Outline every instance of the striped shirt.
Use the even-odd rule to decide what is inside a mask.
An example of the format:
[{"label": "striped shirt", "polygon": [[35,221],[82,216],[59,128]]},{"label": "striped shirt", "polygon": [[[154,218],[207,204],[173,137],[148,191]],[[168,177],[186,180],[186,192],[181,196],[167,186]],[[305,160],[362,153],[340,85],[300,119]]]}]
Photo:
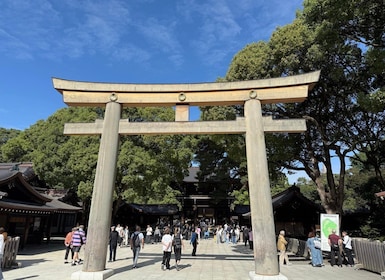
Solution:
[{"label": "striped shirt", "polygon": [[72,245],[75,246],[81,246],[81,245],[86,243],[86,239],[85,232],[81,230],[76,230],[78,231],[75,231],[72,237]]}]

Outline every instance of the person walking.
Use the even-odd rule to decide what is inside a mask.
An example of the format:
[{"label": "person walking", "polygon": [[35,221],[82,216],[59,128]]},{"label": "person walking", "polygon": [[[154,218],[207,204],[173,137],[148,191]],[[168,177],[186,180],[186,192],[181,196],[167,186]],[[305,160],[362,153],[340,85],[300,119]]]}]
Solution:
[{"label": "person walking", "polygon": [[286,247],[288,243],[286,239],[285,238],[285,231],[283,230],[281,230],[278,237],[277,245],[277,249],[280,251],[279,260],[280,265],[283,266],[285,262],[287,266],[288,265],[291,265],[291,263],[289,263],[289,259],[286,251]]},{"label": "person walking", "polygon": [[215,235],[216,237],[216,243],[219,244],[221,243],[222,227],[221,225],[218,225],[216,231]]},{"label": "person walking", "polygon": [[247,242],[249,241],[249,230],[247,226],[245,226],[243,230],[243,238],[245,246],[247,246]]},{"label": "person walking", "polygon": [[342,235],[343,239],[342,243],[344,248],[344,252],[347,258],[348,264],[348,266],[354,266],[354,261],[352,251],[352,241],[350,237],[346,231],[342,231]]},{"label": "person walking", "polygon": [[154,233],[154,240],[155,244],[159,243],[161,239],[161,232],[158,226],[156,226]]},{"label": "person walking", "polygon": [[162,270],[169,270],[170,268],[170,264],[172,245],[172,237],[170,234],[170,229],[171,228],[167,227],[164,229],[164,233],[162,237],[162,242],[161,240],[162,245],[163,257],[161,265]]},{"label": "person walking", "polygon": [[4,277],[2,271],[2,262],[4,251],[5,239],[3,234],[5,231],[6,230],[2,227],[0,227],[0,280],[4,280]]},{"label": "person walking", "polygon": [[192,256],[196,256],[197,247],[198,243],[198,233],[196,229],[192,234],[191,236],[190,245],[191,243],[193,247]]},{"label": "person walking", "polygon": [[136,226],[134,234],[133,232],[130,239],[130,246],[133,253],[133,269],[138,268],[137,264],[139,255],[141,248],[144,249],[144,237],[142,231],[141,233],[141,228],[140,226]]},{"label": "person walking", "polygon": [[124,229],[124,246],[129,246],[129,242],[128,242],[130,235],[129,227],[126,225]]},{"label": "person walking", "polygon": [[118,243],[119,247],[121,247],[123,240],[124,233],[124,229],[123,226],[122,226],[119,224],[118,223],[115,229],[118,233],[119,238],[118,239]]},{"label": "person walking", "polygon": [[86,244],[86,235],[84,231],[84,226],[82,225],[80,225],[78,229],[73,233],[72,239],[72,243],[74,254],[73,260],[72,262],[72,266],[81,264],[81,260],[82,261],[79,256],[80,248],[81,250],[82,245]]},{"label": "person walking", "polygon": [[331,266],[333,266],[337,263],[336,262],[335,258],[337,254],[337,256],[338,260],[337,265],[342,268],[341,246],[342,241],[340,237],[340,236],[336,234],[336,230],[334,229],[333,229],[331,234],[328,237],[328,243],[331,248]]},{"label": "person walking", "polygon": [[110,250],[109,258],[109,262],[116,261],[116,254],[119,238],[119,234],[114,225],[113,227],[112,225],[109,237],[109,252]]},{"label": "person walking", "polygon": [[151,242],[152,237],[153,229],[150,225],[147,225],[146,232],[145,242],[146,244],[150,244]]},{"label": "person walking", "polygon": [[176,270],[179,271],[180,269],[179,265],[180,263],[182,250],[182,246],[184,248],[183,238],[183,234],[182,236],[179,226],[174,229],[174,234],[172,237],[172,239],[174,250],[176,265]]},{"label": "person walking", "polygon": [[248,242],[249,240],[249,246],[250,250],[253,250],[253,232],[251,227],[250,226],[249,233],[249,237]]},{"label": "person walking", "polygon": [[66,247],[64,262],[66,265],[68,262],[69,251],[70,253],[71,251],[71,263],[72,263],[74,256],[74,254],[72,242],[72,237],[77,228],[75,227],[73,227],[71,231],[67,233],[67,234],[64,241],[65,249]]},{"label": "person walking", "polygon": [[231,238],[231,242],[234,246],[236,244],[237,240],[236,241],[237,237],[236,232],[236,228],[234,227],[232,227],[230,233]]}]

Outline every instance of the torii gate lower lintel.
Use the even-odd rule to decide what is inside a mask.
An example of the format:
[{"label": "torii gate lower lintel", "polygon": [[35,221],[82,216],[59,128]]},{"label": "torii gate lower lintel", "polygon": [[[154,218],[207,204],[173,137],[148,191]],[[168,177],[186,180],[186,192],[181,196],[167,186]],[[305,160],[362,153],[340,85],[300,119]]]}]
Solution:
[{"label": "torii gate lower lintel", "polygon": [[[114,188],[119,135],[152,134],[245,134],[249,185],[250,205],[254,243],[255,271],[249,273],[250,279],[287,279],[279,271],[277,256],[273,213],[264,135],[265,132],[285,132],[294,133],[307,130],[304,119],[275,120],[262,116],[261,104],[302,102],[307,96],[308,92],[319,79],[320,71],[312,73],[281,78],[222,83],[180,84],[125,84],[95,83],[70,81],[53,78],[54,87],[63,94],[64,102],[71,106],[106,106],[105,119],[91,124],[65,124],[64,134],[71,135],[101,134],[101,139],[89,220],[85,261],[82,272],[77,274],[78,279],[89,279],[89,274],[102,274],[104,279],[113,273],[105,270],[108,237],[111,219],[112,197]],[[173,106],[177,109],[174,123],[134,123],[120,119],[122,107]],[[189,122],[188,106],[215,106],[244,104],[245,117],[231,121]]]}]

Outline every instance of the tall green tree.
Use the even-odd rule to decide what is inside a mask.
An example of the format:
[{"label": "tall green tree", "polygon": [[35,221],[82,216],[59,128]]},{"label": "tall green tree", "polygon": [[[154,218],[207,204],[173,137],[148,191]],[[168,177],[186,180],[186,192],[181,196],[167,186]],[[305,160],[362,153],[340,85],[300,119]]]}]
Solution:
[{"label": "tall green tree", "polygon": [[[5,161],[3,157],[2,146],[6,143],[13,138],[17,137],[20,133],[21,132],[20,130],[12,129],[0,128],[0,162],[4,162]],[[4,152],[8,152],[10,151],[6,151]]]},{"label": "tall green tree", "polygon": [[[2,150],[6,160],[18,161],[25,160],[34,162],[34,169],[38,176],[53,188],[63,188],[75,190],[84,203],[89,206],[91,198],[99,147],[100,136],[69,136],[63,135],[64,123],[91,122],[103,118],[104,111],[99,108],[77,108],[71,107],[59,110],[45,121],[39,121],[2,146]],[[122,136],[118,158],[118,167],[115,188],[115,196],[114,213],[118,209],[122,201],[141,203],[178,203],[176,196],[180,193],[169,186],[171,182],[181,182],[186,174],[192,158],[193,137],[181,135],[173,136]],[[174,112],[171,108],[130,108],[124,110],[123,117],[135,122],[152,121],[168,121],[173,120]]]},{"label": "tall green tree", "polygon": [[[310,93],[308,99],[300,104],[276,104],[264,107],[264,112],[277,118],[293,118],[304,117],[307,121],[307,132],[297,135],[287,134],[273,135],[268,143],[268,156],[269,162],[293,171],[302,170],[314,181],[322,203],[328,213],[343,213],[347,157],[359,148],[364,149],[372,140],[381,147],[383,142],[383,106],[375,111],[363,106],[364,102],[376,94],[381,97],[384,86],[383,80],[384,66],[384,23],[383,19],[384,5],[375,1],[369,1],[364,4],[360,1],[343,1],[313,0],[304,2],[304,9],[291,24],[277,29],[272,35],[268,43],[254,43],[247,46],[234,57],[225,78],[230,81],[277,77],[305,73],[316,70],[322,70],[320,81]],[[340,166],[339,175],[333,174],[333,165],[336,160]],[[326,172],[324,181],[321,170],[325,168]],[[381,20],[369,20],[373,15]],[[353,13],[346,7],[352,7]]]}]

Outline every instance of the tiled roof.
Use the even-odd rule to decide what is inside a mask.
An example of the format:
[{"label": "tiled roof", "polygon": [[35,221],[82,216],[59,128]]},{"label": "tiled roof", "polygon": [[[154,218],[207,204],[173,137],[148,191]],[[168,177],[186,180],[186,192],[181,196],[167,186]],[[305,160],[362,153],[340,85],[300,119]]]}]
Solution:
[{"label": "tiled roof", "polygon": [[33,170],[32,163],[0,163],[0,211],[8,212],[33,213],[47,214],[52,213],[77,212],[82,210],[82,208],[67,204],[59,200],[59,197],[55,197],[41,193],[34,187],[29,184],[28,180],[36,176]]}]

